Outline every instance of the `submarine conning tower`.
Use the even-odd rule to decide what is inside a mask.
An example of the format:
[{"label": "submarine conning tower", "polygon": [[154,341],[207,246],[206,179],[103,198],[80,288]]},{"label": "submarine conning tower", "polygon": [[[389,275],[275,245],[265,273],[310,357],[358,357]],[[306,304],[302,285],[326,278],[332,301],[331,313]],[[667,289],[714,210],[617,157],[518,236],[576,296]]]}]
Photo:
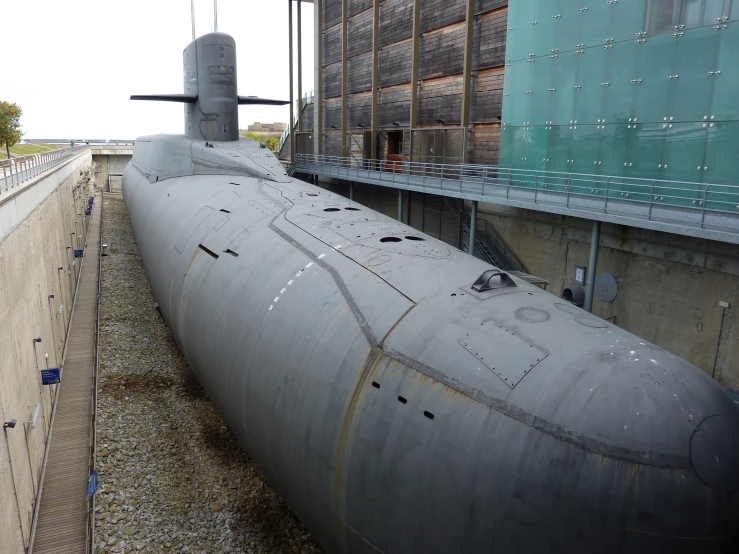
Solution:
[{"label": "submarine conning tower", "polygon": [[186,95],[196,95],[197,101],[185,104],[185,135],[190,138],[211,141],[239,141],[237,74],[235,41],[229,34],[215,32],[203,35],[189,44],[183,52],[184,91]]},{"label": "submarine conning tower", "polygon": [[194,40],[184,49],[183,57],[184,94],[162,94],[132,95],[131,100],[148,100],[185,103],[185,136],[190,139],[214,142],[233,142],[239,139],[238,105],[287,105],[289,101],[265,99],[254,96],[239,96],[237,88],[236,47],[234,40],[229,34],[215,32],[206,34]]}]

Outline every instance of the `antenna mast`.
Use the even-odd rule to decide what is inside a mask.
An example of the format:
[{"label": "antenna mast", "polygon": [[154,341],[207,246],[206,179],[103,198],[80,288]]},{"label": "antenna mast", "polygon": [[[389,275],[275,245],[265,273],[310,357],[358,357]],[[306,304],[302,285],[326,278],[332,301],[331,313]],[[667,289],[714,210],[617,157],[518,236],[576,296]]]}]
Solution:
[{"label": "antenna mast", "polygon": [[192,34],[192,40],[194,41],[196,37],[195,34],[195,27],[194,6],[194,0],[191,0],[191,14]]},{"label": "antenna mast", "polygon": [[218,26],[217,7],[217,0],[214,0],[214,32],[218,32]]}]

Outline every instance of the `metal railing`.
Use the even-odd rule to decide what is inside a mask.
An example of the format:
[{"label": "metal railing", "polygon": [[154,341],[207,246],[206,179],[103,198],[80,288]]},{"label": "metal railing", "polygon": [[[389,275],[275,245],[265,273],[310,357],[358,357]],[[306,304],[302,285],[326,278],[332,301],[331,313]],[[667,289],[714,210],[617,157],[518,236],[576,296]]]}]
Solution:
[{"label": "metal railing", "polygon": [[278,142],[277,152],[280,152],[287,139],[292,131],[296,127],[305,107],[309,104],[315,102],[315,94],[313,90],[305,94],[304,94],[302,99],[297,100],[298,104],[298,108],[297,113],[294,117],[294,121],[288,125],[280,138]]},{"label": "metal railing", "polygon": [[587,212],[619,217],[595,219],[619,221],[624,219],[645,220],[656,224],[650,227],[658,228],[661,223],[696,229],[716,230],[739,237],[739,185],[729,185],[598,175],[529,170],[489,165],[425,163],[354,158],[303,154],[296,154],[296,171],[418,191],[567,214],[575,212],[583,218]]},{"label": "metal railing", "polygon": [[76,147],[60,149],[32,155],[12,158],[8,160],[0,161],[0,195],[13,188],[22,184],[26,181],[35,177],[61,164],[89,147],[86,145]]}]

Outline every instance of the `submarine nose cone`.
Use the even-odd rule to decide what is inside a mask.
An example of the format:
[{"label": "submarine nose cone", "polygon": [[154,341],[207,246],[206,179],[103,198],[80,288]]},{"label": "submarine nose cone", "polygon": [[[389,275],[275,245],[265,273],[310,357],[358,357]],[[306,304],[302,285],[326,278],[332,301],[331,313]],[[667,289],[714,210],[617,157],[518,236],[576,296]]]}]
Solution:
[{"label": "submarine nose cone", "polygon": [[690,456],[693,467],[700,479],[709,486],[717,490],[728,493],[734,493],[739,491],[739,418],[721,414],[708,417],[696,428],[691,438],[690,447]]}]

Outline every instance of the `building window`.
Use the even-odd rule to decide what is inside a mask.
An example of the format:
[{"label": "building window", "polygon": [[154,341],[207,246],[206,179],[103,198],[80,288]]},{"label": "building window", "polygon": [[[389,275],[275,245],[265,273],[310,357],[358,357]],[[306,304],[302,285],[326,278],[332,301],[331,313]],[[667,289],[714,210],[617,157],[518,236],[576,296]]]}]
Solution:
[{"label": "building window", "polygon": [[644,30],[651,34],[659,34],[669,32],[679,25],[689,28],[712,25],[722,18],[727,17],[734,19],[739,18],[739,9],[732,4],[739,5],[739,0],[648,0],[646,9]]}]

